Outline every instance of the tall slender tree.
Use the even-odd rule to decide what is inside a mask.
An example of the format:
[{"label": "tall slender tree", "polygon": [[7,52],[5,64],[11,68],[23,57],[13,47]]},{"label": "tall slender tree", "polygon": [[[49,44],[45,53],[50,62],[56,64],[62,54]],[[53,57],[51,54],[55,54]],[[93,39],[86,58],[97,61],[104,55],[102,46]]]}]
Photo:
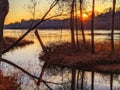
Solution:
[{"label": "tall slender tree", "polygon": [[76,49],[79,50],[79,46],[78,33],[78,19],[77,6],[77,0],[75,0],[75,23],[76,35]]},{"label": "tall slender tree", "polygon": [[111,47],[113,53],[114,51],[114,22],[115,16],[115,12],[116,0],[113,0],[113,4],[112,17],[112,24],[111,37]]},{"label": "tall slender tree", "polygon": [[37,6],[39,2],[38,0],[31,0],[24,6],[26,6],[26,10],[32,15],[32,19],[31,17],[32,21],[30,25],[31,28],[34,24],[34,20],[36,15],[36,11],[38,13],[36,10]]},{"label": "tall slender tree", "polygon": [[83,17],[81,16],[83,16],[82,5],[83,4],[83,0],[79,0],[80,6],[80,24],[81,26],[80,27],[82,31],[83,42],[85,43],[86,41],[84,31],[83,21]]},{"label": "tall slender tree", "polygon": [[2,46],[3,43],[3,30],[5,18],[7,14],[9,9],[9,5],[8,0],[0,0],[0,62],[1,60],[2,51],[3,47],[2,48],[3,44]]},{"label": "tall slender tree", "polygon": [[94,12],[95,4],[95,0],[92,0],[92,12],[91,25],[91,38],[92,50],[93,55],[95,53],[94,40],[94,17],[95,13]]},{"label": "tall slender tree", "polygon": [[74,30],[74,6],[75,0],[72,0],[71,7],[70,20],[70,24],[71,32],[71,36],[72,48],[75,49],[75,43]]},{"label": "tall slender tree", "polygon": [[[73,20],[75,20],[74,15],[75,4],[76,0],[72,0],[71,7],[71,11],[70,15],[71,13],[70,20],[70,24],[71,32],[71,36],[72,48],[75,49],[75,43],[74,30],[75,21]],[[71,86],[71,90],[75,90],[75,81],[76,73],[75,69],[72,69],[72,77]]]}]

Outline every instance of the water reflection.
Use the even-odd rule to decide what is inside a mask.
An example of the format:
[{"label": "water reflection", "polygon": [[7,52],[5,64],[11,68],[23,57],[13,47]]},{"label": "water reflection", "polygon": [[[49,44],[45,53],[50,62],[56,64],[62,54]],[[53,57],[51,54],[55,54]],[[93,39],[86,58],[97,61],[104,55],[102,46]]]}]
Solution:
[{"label": "water reflection", "polygon": [[[28,46],[16,49],[6,53],[2,57],[11,61],[26,69],[28,71],[37,76],[39,76],[39,74],[41,70],[40,64],[42,65],[43,62],[41,63],[38,58],[39,56],[39,54],[42,50],[40,45],[35,35],[33,30],[29,35],[25,37],[25,39],[32,40],[35,42],[35,43]],[[66,30],[63,30],[62,33],[62,38],[61,35],[61,30],[39,30],[39,33],[43,42],[45,45],[52,42],[65,41],[70,41],[70,31]],[[107,77],[109,77],[110,76],[101,75],[97,73],[96,72],[95,79],[95,90],[101,90],[101,86],[102,88],[102,90],[109,90],[109,81]],[[68,82],[70,79],[70,75],[68,70],[59,72],[64,74],[58,74],[58,75],[53,73],[53,71],[51,71],[52,75],[49,75],[47,71],[43,78],[49,81],[58,82],[63,82],[63,76],[68,75],[69,77],[64,79],[64,82]],[[98,42],[105,41],[109,41],[110,37],[110,31],[104,30],[96,30],[95,33],[95,41]],[[16,38],[18,38],[26,32],[26,30],[4,30],[4,36],[18,37]],[[5,72],[11,71],[13,72],[17,70],[7,64],[3,64],[2,67]],[[90,89],[90,82],[91,78],[90,77],[90,73],[88,72],[86,72],[86,82],[88,90]],[[114,80],[114,88],[117,88],[118,90],[120,83],[120,76],[119,76],[115,79]],[[34,82],[32,81],[26,76],[27,77],[22,80],[27,84],[29,81],[30,85],[28,87],[29,89],[32,82],[33,89],[34,87]],[[85,33],[86,34],[85,36],[88,41],[91,39],[90,33],[92,33],[88,30],[86,30]],[[120,34],[119,36],[120,31],[115,31],[115,40],[119,41]],[[81,32],[79,32],[79,38],[82,40]],[[45,90],[44,85],[41,85],[42,89]],[[23,85],[23,90],[26,89]],[[53,88],[55,88],[57,87],[53,85]],[[60,70],[57,70],[57,74],[58,72]],[[68,86],[70,85],[69,83]],[[31,90],[33,90],[32,88]]]}]

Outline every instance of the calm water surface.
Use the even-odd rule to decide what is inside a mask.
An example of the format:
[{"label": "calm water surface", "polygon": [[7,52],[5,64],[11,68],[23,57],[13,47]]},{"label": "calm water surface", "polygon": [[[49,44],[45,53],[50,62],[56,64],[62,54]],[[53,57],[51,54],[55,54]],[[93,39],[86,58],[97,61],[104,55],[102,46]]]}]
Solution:
[{"label": "calm water surface", "polygon": [[[34,34],[34,31],[33,31],[25,37],[25,39],[32,40],[36,43],[24,47],[15,49],[8,52],[3,55],[2,57],[11,61],[22,67],[33,74],[37,76],[39,76],[40,70],[41,72],[41,68],[40,66],[45,62],[42,62],[38,59],[39,55],[40,54],[42,50],[40,45]],[[70,31],[68,30],[54,30],[50,29],[52,30],[39,30],[39,33],[44,44],[46,45],[52,42],[66,41],[70,41]],[[103,76],[99,74],[96,73],[95,78],[95,90],[109,90],[109,78],[106,78],[110,76],[106,76],[103,78],[104,74]],[[105,41],[109,41],[110,37],[110,31],[104,30],[95,30],[95,41],[98,42]],[[26,78],[22,78],[23,83],[24,81],[23,87],[22,85],[23,90],[27,90],[28,87],[29,89],[30,90],[34,90],[35,86],[33,80],[24,74],[24,77]],[[27,31],[25,30],[10,30],[6,29],[8,30],[4,30],[4,36],[19,37],[22,35]],[[12,66],[2,63],[2,67],[1,67],[3,70],[5,75],[8,75],[12,73],[10,72],[15,72],[19,73],[20,71],[15,68],[12,67]],[[58,82],[62,82],[62,78],[58,75],[54,76],[50,76],[46,73],[43,78],[48,81]],[[120,90],[120,82],[119,84],[117,80],[114,80],[114,89],[116,90]],[[88,72],[86,73],[87,83],[87,87],[90,88],[90,73]],[[115,32],[115,40],[118,41],[119,41],[120,37],[120,31],[118,30],[116,31]],[[90,40],[90,32],[91,31],[87,30],[85,32],[86,35],[85,35],[88,40]],[[44,85],[41,86],[43,90],[46,90]],[[79,32],[79,36],[82,40],[81,33],[81,32]],[[55,85],[51,86],[55,89],[58,86],[53,86]],[[120,81],[120,76],[118,76],[118,80]],[[27,86],[24,85],[28,84],[27,85]]]}]

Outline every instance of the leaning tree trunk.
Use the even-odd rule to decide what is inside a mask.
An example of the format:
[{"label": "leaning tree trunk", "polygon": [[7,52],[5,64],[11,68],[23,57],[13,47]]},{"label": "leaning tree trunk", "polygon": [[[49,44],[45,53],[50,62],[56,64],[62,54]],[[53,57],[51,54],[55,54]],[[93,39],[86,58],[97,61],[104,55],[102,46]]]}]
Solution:
[{"label": "leaning tree trunk", "polygon": [[83,0],[79,0],[80,6],[80,20],[81,26],[80,27],[82,31],[83,42],[85,43],[86,41],[84,32],[83,19],[82,15],[83,16],[82,10],[82,6]]},{"label": "leaning tree trunk", "polygon": [[113,5],[112,18],[112,24],[111,37],[111,47],[113,53],[114,51],[114,22],[115,16],[115,12],[116,0],[113,0]]},{"label": "leaning tree trunk", "polygon": [[3,47],[2,43],[3,45],[3,33],[4,21],[9,9],[9,5],[8,0],[0,0],[0,60],[1,62],[1,58]]},{"label": "leaning tree trunk", "polygon": [[92,50],[93,55],[95,53],[94,40],[94,12],[95,4],[95,0],[93,0],[92,3],[92,14],[91,27],[91,38]]}]

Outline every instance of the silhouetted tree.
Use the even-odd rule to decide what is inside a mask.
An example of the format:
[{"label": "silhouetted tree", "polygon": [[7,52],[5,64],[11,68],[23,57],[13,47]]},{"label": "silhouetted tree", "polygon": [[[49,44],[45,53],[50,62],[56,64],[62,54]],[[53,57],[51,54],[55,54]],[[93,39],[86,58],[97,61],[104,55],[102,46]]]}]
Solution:
[{"label": "silhouetted tree", "polygon": [[77,0],[75,0],[75,22],[76,34],[76,44],[77,50],[79,50],[79,46],[78,33],[78,19],[77,6]]},{"label": "silhouetted tree", "polygon": [[39,2],[37,1],[39,0],[31,0],[27,3],[26,8],[26,10],[32,15],[32,19],[35,19],[36,12],[36,8]]},{"label": "silhouetted tree", "polygon": [[[54,0],[52,4],[51,3],[50,7],[41,20],[43,20],[43,22],[45,18],[53,8],[57,5],[60,0]],[[42,77],[44,73],[45,69],[47,65],[47,60],[49,60],[49,55],[48,58],[45,62],[45,64],[44,64],[42,69],[38,80],[37,85],[40,85],[42,81]],[[36,33],[38,39],[40,43],[43,47],[44,52],[47,54],[46,48],[44,47],[39,35],[38,34],[37,30]]]},{"label": "silhouetted tree", "polygon": [[94,12],[95,4],[95,0],[92,0],[92,13],[91,26],[91,38],[92,50],[93,55],[95,53],[94,40],[94,17],[95,13]]},{"label": "silhouetted tree", "polygon": [[3,47],[2,48],[3,41],[3,30],[5,18],[7,14],[9,9],[9,5],[8,0],[0,0],[0,60],[1,62],[1,58]]},{"label": "silhouetted tree", "polygon": [[26,9],[32,16],[32,20],[30,21],[32,21],[30,25],[31,28],[34,24],[34,20],[36,15],[36,8],[39,2],[37,1],[39,0],[30,0],[25,7],[26,7]]},{"label": "silhouetted tree", "polygon": [[79,0],[80,6],[80,21],[81,27],[80,25],[82,32],[83,42],[85,43],[86,42],[85,37],[84,31],[83,20],[83,16],[82,18],[83,15],[82,10],[82,6],[83,0]]},{"label": "silhouetted tree", "polygon": [[116,0],[113,0],[113,4],[112,17],[112,24],[111,37],[111,48],[114,53],[114,22],[115,16],[115,12]]},{"label": "silhouetted tree", "polygon": [[75,43],[74,30],[74,6],[75,0],[72,0],[71,7],[70,19],[70,23],[71,33],[71,40],[73,49],[75,49]]}]

